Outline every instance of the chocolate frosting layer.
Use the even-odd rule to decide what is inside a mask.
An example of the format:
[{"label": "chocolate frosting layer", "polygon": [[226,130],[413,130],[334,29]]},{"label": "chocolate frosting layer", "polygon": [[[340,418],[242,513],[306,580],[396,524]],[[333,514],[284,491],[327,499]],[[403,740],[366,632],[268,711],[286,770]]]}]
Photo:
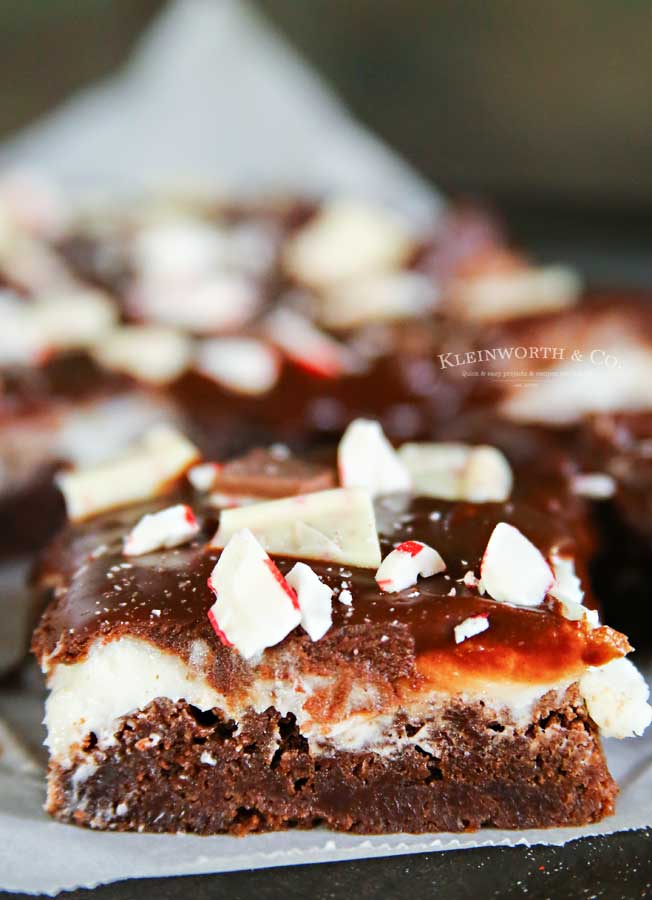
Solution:
[{"label": "chocolate frosting layer", "polygon": [[[312,644],[301,628],[296,629],[278,647],[265,653],[264,660],[282,650],[296,649],[298,659],[308,657],[328,672],[345,653],[347,661],[379,674],[425,676],[429,683],[455,684],[482,679],[532,683],[570,679],[586,665],[600,665],[628,650],[626,638],[605,627],[594,629],[561,617],[556,601],[548,597],[539,609],[526,609],[495,602],[461,581],[469,570],[479,576],[482,556],[493,527],[502,520],[518,527],[546,556],[554,551],[573,556],[581,576],[593,544],[583,501],[566,491],[560,478],[550,476],[534,480],[517,476],[514,494],[506,503],[473,504],[447,502],[401,494],[388,495],[377,500],[376,513],[383,557],[401,540],[417,539],[438,549],[447,564],[447,570],[397,594],[382,593],[374,579],[374,572],[307,560],[316,573],[334,589],[332,628],[322,640]],[[234,649],[221,646],[210,625],[206,613],[215,599],[206,582],[220,552],[206,548],[217,524],[217,513],[183,491],[155,503],[132,507],[65,531],[52,545],[42,563],[40,584],[54,590],[55,598],[45,613],[34,640],[36,655],[70,663],[84,657],[93,641],[133,634],[188,658],[194,641],[202,638],[213,650],[218,661],[216,678],[222,689],[252,673]],[[194,544],[137,558],[122,555],[122,539],[142,514],[181,500],[192,504],[203,526]],[[454,640],[453,626],[478,613],[488,614],[491,627],[481,635],[458,645]],[[335,598],[344,587],[350,589],[354,602],[348,607]],[[287,573],[297,560],[274,557],[282,573]]]}]

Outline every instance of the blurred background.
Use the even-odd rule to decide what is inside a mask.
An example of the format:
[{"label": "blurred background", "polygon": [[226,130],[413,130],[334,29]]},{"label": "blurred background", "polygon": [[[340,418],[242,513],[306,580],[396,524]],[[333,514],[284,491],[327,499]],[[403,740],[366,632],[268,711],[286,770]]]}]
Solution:
[{"label": "blurred background", "polygon": [[[562,257],[579,265],[596,280],[652,286],[652,55],[652,3],[645,0],[549,0],[544,4],[511,0],[407,0],[390,4],[369,0],[258,0],[257,6],[336,89],[358,117],[443,190],[456,195],[476,195],[496,206],[506,218],[515,238],[542,258]],[[160,0],[5,0],[0,5],[0,138],[29,123],[76,90],[114,70],[164,3]]]}]

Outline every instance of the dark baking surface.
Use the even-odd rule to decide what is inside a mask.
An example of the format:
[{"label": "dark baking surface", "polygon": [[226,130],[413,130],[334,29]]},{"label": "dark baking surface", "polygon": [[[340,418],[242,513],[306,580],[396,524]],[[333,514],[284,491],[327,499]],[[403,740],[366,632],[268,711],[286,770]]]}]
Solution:
[{"label": "dark baking surface", "polygon": [[[157,900],[206,900],[224,897],[235,900],[255,897],[259,900],[305,900],[336,900],[354,897],[360,900],[386,900],[409,897],[454,900],[503,900],[526,897],[530,900],[573,900],[581,898],[628,900],[652,896],[652,829],[572,842],[565,847],[499,848],[456,851],[339,863],[247,871],[217,875],[134,880],[100,887],[94,891],[76,891],[62,895],[67,900],[140,900],[151,897]],[[27,898],[24,894],[13,894],[6,897]]]}]

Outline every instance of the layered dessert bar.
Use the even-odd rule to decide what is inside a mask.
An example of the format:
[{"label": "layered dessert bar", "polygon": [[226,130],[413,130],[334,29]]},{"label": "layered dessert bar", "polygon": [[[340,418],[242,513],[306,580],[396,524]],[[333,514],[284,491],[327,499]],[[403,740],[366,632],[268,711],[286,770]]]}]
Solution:
[{"label": "layered dessert bar", "polygon": [[537,472],[488,445],[410,442],[394,450],[375,421],[357,420],[345,431],[334,457],[297,459],[283,444],[256,450],[225,464],[202,460],[193,445],[175,431],[160,428],[115,462],[66,474],[60,482],[72,523],[50,545],[41,563],[38,585],[51,597],[32,644],[49,683],[46,718],[50,756],[47,810],[60,820],[99,829],[236,834],[315,825],[363,833],[449,831],[575,825],[599,820],[613,812],[617,789],[604,760],[599,737],[640,735],[651,720],[647,685],[626,656],[631,649],[625,636],[600,623],[585,576],[594,541],[583,498],[572,488],[563,460]]}]

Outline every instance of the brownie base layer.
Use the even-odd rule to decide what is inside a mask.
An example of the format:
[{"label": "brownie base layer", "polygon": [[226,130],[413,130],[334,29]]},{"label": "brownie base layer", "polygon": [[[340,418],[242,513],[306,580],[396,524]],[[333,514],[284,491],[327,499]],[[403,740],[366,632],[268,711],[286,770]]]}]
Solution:
[{"label": "brownie base layer", "polygon": [[[372,752],[324,751],[314,756],[291,715],[283,718],[273,707],[262,713],[248,713],[237,726],[218,711],[202,712],[182,701],[156,700],[145,709],[124,719],[109,749],[99,750],[92,734],[70,770],[51,763],[47,810],[60,820],[97,829],[236,834],[321,825],[337,830],[364,833],[463,831],[484,827],[515,828],[578,825],[596,821],[613,812],[617,787],[608,773],[596,730],[581,703],[572,700],[522,729],[504,726],[477,711],[467,715],[455,707],[429,730],[427,743],[437,754],[412,744],[393,757]],[[421,725],[405,722],[405,734],[415,734]]]}]

